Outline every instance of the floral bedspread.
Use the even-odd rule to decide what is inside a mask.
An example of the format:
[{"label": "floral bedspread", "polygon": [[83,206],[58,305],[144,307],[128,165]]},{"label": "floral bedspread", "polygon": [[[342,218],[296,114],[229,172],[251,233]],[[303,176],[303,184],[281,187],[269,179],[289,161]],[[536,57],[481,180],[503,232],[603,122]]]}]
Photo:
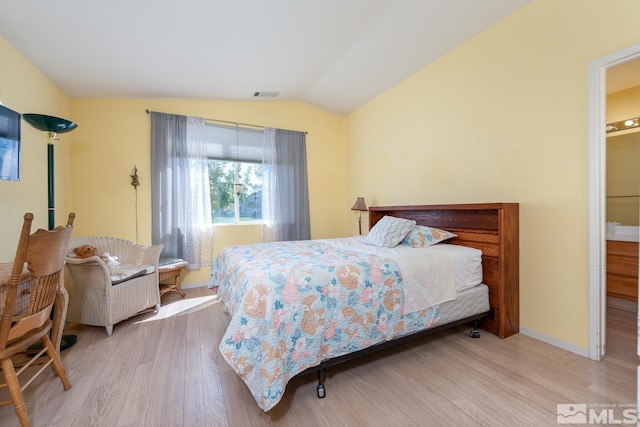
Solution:
[{"label": "floral bedspread", "polygon": [[295,375],[328,359],[356,351],[380,342],[434,325],[439,320],[439,306],[404,314],[403,278],[397,263],[391,258],[377,255],[368,251],[356,251],[335,243],[334,239],[305,241],[266,243],[225,248],[218,256],[212,269],[210,287],[216,288],[231,316],[231,320],[220,344],[220,350],[224,358],[247,385],[259,406],[266,412],[274,407],[281,399],[288,381]]}]

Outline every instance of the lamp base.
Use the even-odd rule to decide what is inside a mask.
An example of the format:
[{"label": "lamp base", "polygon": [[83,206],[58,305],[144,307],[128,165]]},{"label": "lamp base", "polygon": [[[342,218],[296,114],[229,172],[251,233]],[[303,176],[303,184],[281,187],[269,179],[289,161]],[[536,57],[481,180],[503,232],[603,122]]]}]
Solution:
[{"label": "lamp base", "polygon": [[[73,335],[63,335],[61,339],[60,346],[60,351],[66,350],[72,346],[77,342],[77,336]],[[27,349],[27,354],[34,354],[38,352],[43,348],[42,344],[39,342],[34,344]]]},{"label": "lamp base", "polygon": [[61,351],[65,350],[74,345],[77,341],[77,336],[75,335],[63,335],[61,339],[60,347],[60,351]]}]

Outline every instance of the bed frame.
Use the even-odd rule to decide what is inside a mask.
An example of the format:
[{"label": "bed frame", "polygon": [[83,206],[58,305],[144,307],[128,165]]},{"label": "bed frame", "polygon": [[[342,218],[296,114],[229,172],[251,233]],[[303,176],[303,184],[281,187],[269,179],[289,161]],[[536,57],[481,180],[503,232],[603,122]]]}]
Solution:
[{"label": "bed frame", "polygon": [[489,299],[491,311],[418,332],[370,347],[347,355],[322,361],[319,365],[303,371],[300,375],[317,371],[318,377],[317,395],[320,399],[326,394],[323,380],[328,367],[427,335],[457,325],[473,322],[472,337],[479,337],[478,324],[483,329],[502,338],[506,338],[519,332],[519,205],[515,203],[485,203],[479,204],[427,205],[403,206],[385,206],[369,207],[369,225],[370,229],[386,215],[415,220],[418,225],[424,225],[447,230],[458,235],[446,243],[468,246],[482,251],[483,281],[489,288]]}]

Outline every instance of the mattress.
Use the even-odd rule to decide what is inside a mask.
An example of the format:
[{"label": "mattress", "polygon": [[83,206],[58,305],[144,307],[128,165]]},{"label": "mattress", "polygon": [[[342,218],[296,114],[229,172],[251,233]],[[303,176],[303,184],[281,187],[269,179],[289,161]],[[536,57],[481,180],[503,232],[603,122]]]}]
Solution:
[{"label": "mattress", "polygon": [[440,304],[440,318],[438,322],[435,326],[439,326],[472,316],[478,314],[490,311],[489,298],[488,294],[489,288],[484,284],[480,284],[476,286],[457,293],[457,299]]}]

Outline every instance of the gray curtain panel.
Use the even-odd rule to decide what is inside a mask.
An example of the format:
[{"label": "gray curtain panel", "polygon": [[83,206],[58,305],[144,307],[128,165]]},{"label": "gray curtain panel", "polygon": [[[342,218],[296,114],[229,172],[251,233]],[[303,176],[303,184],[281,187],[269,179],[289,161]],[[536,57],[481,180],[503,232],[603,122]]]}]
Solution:
[{"label": "gray curtain panel", "polygon": [[263,159],[263,218],[265,222],[263,228],[263,241],[306,240],[311,239],[310,230],[309,199],[308,192],[306,150],[306,134],[302,132],[269,128],[265,128],[265,137]]},{"label": "gray curtain panel", "polygon": [[185,259],[190,270],[212,265],[213,231],[211,221],[211,207],[206,152],[206,133],[204,119],[155,112],[151,112],[151,174],[152,240],[153,244],[164,244],[162,257]]}]

